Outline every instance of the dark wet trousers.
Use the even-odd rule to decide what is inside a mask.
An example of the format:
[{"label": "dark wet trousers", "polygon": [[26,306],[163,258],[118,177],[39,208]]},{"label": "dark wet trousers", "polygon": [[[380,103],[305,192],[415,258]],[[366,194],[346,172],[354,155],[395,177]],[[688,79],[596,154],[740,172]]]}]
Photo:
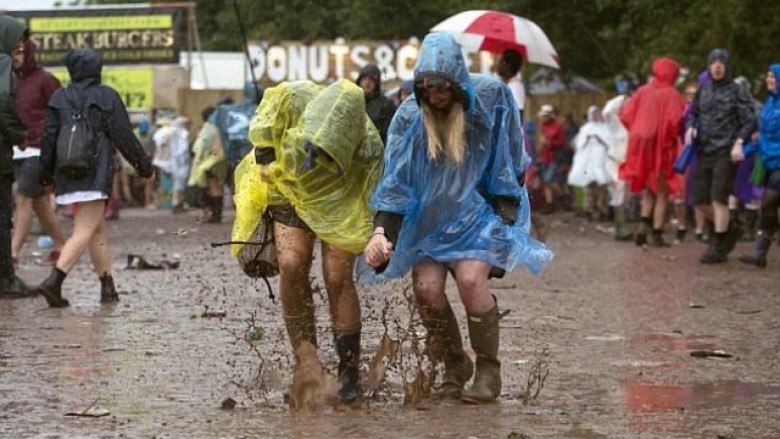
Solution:
[{"label": "dark wet trousers", "polygon": [[14,270],[11,253],[12,205],[12,186],[13,180],[11,175],[0,175],[0,280],[9,281],[14,275]]}]

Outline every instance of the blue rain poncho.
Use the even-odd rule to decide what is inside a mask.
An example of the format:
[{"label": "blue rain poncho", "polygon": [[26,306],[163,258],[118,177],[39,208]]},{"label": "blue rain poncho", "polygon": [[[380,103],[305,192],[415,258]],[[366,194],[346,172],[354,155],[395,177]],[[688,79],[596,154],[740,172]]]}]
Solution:
[{"label": "blue rain poncho", "polygon": [[258,104],[262,99],[262,93],[258,96],[258,91],[250,81],[244,84],[245,102],[238,104],[227,104],[219,105],[207,121],[218,128],[228,166],[234,168],[252,148],[248,135],[250,123],[255,114]]},{"label": "blue rain poncho", "polygon": [[[451,161],[429,159],[427,152],[427,138],[416,96],[409,97],[399,108],[391,124],[386,145],[384,174],[371,200],[373,210],[403,215],[403,219],[389,264],[383,274],[387,277],[400,277],[424,259],[443,263],[467,259],[480,260],[508,271],[522,265],[535,274],[541,272],[554,256],[549,248],[529,237],[530,215],[527,191],[520,183],[530,160],[523,148],[523,137],[519,122],[519,111],[509,88],[497,80],[486,76],[469,74],[459,47],[449,34],[434,33],[427,36],[423,42],[415,71],[416,81],[427,75],[443,76],[457,86],[465,112],[467,128],[465,157],[460,167]],[[490,203],[496,197],[511,197],[520,201],[516,225],[505,225]]]}]

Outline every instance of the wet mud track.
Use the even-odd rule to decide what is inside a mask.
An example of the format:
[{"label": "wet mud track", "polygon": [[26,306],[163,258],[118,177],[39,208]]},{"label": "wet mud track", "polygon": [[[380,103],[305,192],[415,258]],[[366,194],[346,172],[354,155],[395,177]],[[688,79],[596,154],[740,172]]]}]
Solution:
[{"label": "wet mud track", "polygon": [[[212,250],[208,243],[228,239],[230,225],[199,225],[192,215],[171,216],[169,212],[127,210],[120,221],[110,223],[116,281],[122,302],[112,307],[99,305],[99,284],[85,256],[65,282],[64,294],[73,304],[68,309],[49,309],[42,298],[0,301],[0,438],[316,438],[331,437],[346,438],[776,438],[780,437],[780,355],[780,249],[773,245],[766,271],[741,265],[734,256],[750,247],[741,243],[727,265],[701,266],[697,260],[704,247],[689,241],[673,248],[641,250],[630,244],[617,244],[591,226],[569,217],[555,216],[550,242],[557,255],[550,269],[537,279],[521,271],[491,283],[502,307],[512,310],[500,323],[504,387],[499,404],[478,407],[427,402],[415,407],[404,407],[401,371],[393,367],[368,407],[328,409],[315,413],[293,413],[283,404],[282,393],[292,379],[292,362],[278,304],[270,303],[264,284],[247,279],[225,249]],[[404,282],[360,287],[364,319],[363,376],[384,332],[380,317],[388,302],[400,328],[409,319],[403,300]],[[331,373],[336,363],[328,322],[325,292],[315,294],[320,345],[319,358]],[[180,269],[152,271],[125,270],[127,253],[142,255],[150,261],[180,260]],[[537,398],[526,405],[522,402],[531,369],[543,360],[549,374]],[[49,270],[32,265],[31,251],[39,251],[32,239],[25,249],[20,275],[31,284],[41,281]],[[65,417],[65,413],[88,409],[111,412],[105,417]],[[465,334],[462,306],[450,281],[447,289]],[[724,351],[730,358],[690,356],[693,351]],[[233,410],[220,409],[227,397],[238,402]],[[321,283],[318,255],[313,270],[316,285]],[[244,338],[251,326],[255,328],[251,346]]]}]

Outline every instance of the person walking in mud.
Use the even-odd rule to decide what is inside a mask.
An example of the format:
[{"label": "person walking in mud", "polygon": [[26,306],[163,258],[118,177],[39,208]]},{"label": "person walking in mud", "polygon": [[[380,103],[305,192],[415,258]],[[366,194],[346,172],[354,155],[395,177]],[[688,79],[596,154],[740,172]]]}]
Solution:
[{"label": "person walking in mud", "polygon": [[[126,109],[117,91],[101,84],[102,60],[100,54],[89,48],[70,50],[63,58],[72,82],[54,93],[49,105],[41,153],[42,169],[41,181],[44,186],[53,184],[56,202],[60,205],[77,205],[72,235],[68,238],[50,275],[35,291],[44,296],[50,307],[66,307],[70,302],[62,296],[62,285],[67,275],[87,248],[101,284],[100,302],[109,303],[120,301],[111,274],[111,259],[104,210],[111,191],[115,148],[138,170],[140,176],[148,178],[153,175],[152,163],[132,131]],[[66,155],[62,156],[60,133],[79,127],[73,123],[84,117],[92,136],[81,137],[82,140],[91,137],[94,141],[81,143],[74,150],[68,149]]]},{"label": "person walking in mud", "polygon": [[700,258],[701,264],[725,263],[742,233],[742,226],[731,217],[727,203],[736,177],[737,163],[744,159],[743,145],[755,129],[756,117],[752,100],[745,89],[731,79],[729,53],[724,49],[714,49],[708,56],[708,70],[711,81],[698,89],[691,106],[691,116],[687,126],[686,144],[696,137],[700,143],[697,151],[698,161],[695,171],[692,190],[695,208],[714,222],[714,234],[707,250]]},{"label": "person walking in mud", "polygon": [[24,50],[24,45],[29,36],[28,29],[25,24],[9,16],[0,16],[0,297],[14,297],[27,295],[29,291],[27,285],[16,275],[12,257],[12,187],[14,180],[12,159],[13,155],[13,146],[17,145],[23,149],[27,146],[27,130],[18,116],[14,103],[14,91],[12,87],[12,57],[17,56]]},{"label": "person walking in mud", "polygon": [[641,222],[635,237],[636,246],[644,246],[648,244],[647,233],[651,233],[649,245],[655,247],[664,247],[669,245],[663,238],[663,231],[666,220],[669,194],[674,192],[677,186],[677,177],[672,170],[679,147],[679,135],[683,113],[686,103],[683,97],[673,86],[680,70],[678,63],[669,58],[659,58],[653,61],[652,69],[653,77],[651,82],[641,87],[628,100],[620,113],[620,120],[628,131],[628,146],[626,159],[619,169],[620,178],[629,184],[629,189],[633,194],[642,192],[641,211]]},{"label": "person walking in mud", "polygon": [[29,38],[24,44],[23,49],[13,54],[13,65],[16,76],[16,106],[20,118],[28,130],[28,144],[25,150],[15,149],[14,154],[15,175],[17,182],[16,217],[12,248],[12,253],[15,263],[18,263],[20,253],[30,231],[34,214],[37,216],[46,234],[52,238],[54,248],[45,259],[41,260],[42,265],[52,266],[56,261],[65,241],[52,205],[51,193],[46,193],[40,183],[41,165],[40,158],[40,148],[48,102],[56,90],[60,88],[60,83],[53,75],[37,65],[35,56],[37,45]]},{"label": "person walking in mud", "polygon": [[[770,66],[766,78],[766,85],[770,95],[761,110],[759,128],[759,138],[757,146],[761,163],[765,169],[763,179],[765,190],[761,202],[759,229],[757,233],[753,251],[749,254],[743,255],[739,258],[741,262],[763,268],[767,267],[767,254],[772,241],[778,228],[778,209],[780,209],[780,94],[778,90],[778,78],[780,78],[780,63]],[[746,150],[745,154],[752,152]]]},{"label": "person walking in mud", "polygon": [[256,154],[247,156],[236,169],[236,221],[233,233],[234,241],[246,241],[263,221],[272,225],[280,278],[279,286],[285,324],[297,362],[303,360],[297,356],[306,343],[317,347],[317,338],[310,276],[315,240],[321,241],[324,284],[328,297],[333,334],[338,357],[339,400],[347,405],[362,398],[359,376],[359,364],[361,349],[361,315],[359,298],[353,280],[356,255],[362,251],[371,233],[372,217],[368,201],[382,170],[383,145],[379,133],[366,112],[364,92],[355,84],[344,79],[324,88],[307,81],[284,83],[267,90],[250,127],[249,136]]},{"label": "person walking in mud", "polygon": [[[529,237],[530,217],[523,173],[530,161],[522,146],[522,137],[517,106],[509,88],[496,78],[469,74],[459,47],[450,34],[432,33],[423,41],[414,74],[415,95],[400,106],[391,124],[385,156],[385,172],[372,198],[372,207],[377,211],[374,231],[365,251],[366,262],[388,277],[399,277],[412,270],[414,292],[423,322],[429,333],[429,350],[432,361],[445,363],[444,379],[435,397],[459,399],[468,403],[488,403],[496,400],[501,390],[501,364],[498,356],[500,315],[496,299],[487,288],[491,274],[500,276],[522,264],[538,274],[551,259],[552,251]],[[445,294],[445,281],[448,270],[453,273],[468,316],[468,326],[472,346],[477,356],[474,385],[464,391],[464,385],[472,376],[474,365],[464,352],[458,323]]]}]

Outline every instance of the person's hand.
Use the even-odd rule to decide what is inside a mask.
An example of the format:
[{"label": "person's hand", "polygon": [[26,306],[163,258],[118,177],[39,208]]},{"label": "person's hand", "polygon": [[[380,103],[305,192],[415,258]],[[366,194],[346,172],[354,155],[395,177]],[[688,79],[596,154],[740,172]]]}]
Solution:
[{"label": "person's hand", "polygon": [[686,132],[685,139],[685,143],[686,145],[691,144],[692,140],[697,137],[697,131],[694,127],[690,127]]},{"label": "person's hand", "polygon": [[392,253],[393,245],[382,232],[374,232],[374,233],[364,251],[365,262],[370,266],[376,268],[381,266],[389,260]]},{"label": "person's hand", "polygon": [[741,161],[745,158],[742,144],[742,140],[737,140],[734,144],[731,151],[731,160],[736,163]]}]

